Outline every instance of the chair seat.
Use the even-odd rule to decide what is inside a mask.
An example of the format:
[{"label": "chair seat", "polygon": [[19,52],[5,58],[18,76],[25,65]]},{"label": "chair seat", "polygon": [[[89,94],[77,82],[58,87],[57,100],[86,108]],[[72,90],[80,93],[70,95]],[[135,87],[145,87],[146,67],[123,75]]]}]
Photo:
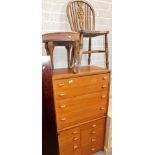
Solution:
[{"label": "chair seat", "polygon": [[82,30],[78,32],[82,34],[83,34],[84,37],[94,37],[107,34],[110,32],[108,31],[88,31]]}]

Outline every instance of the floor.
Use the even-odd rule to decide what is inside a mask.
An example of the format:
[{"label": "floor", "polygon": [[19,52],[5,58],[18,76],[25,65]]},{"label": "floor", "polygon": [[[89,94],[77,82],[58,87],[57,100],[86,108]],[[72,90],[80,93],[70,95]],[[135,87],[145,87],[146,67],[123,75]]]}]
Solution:
[{"label": "floor", "polygon": [[106,154],[102,151],[99,152],[94,154],[95,155],[112,155],[112,153],[110,153]]}]

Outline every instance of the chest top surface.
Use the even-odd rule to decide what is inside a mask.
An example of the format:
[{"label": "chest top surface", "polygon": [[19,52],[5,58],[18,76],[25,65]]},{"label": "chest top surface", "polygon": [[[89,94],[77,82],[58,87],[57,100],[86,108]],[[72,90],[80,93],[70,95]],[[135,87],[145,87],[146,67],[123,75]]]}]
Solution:
[{"label": "chest top surface", "polygon": [[83,66],[82,68],[81,66],[80,73],[78,74],[73,73],[73,70],[71,69],[66,69],[68,68],[62,69],[55,69],[53,72],[53,80],[62,79],[64,79],[76,77],[86,76],[93,75],[101,74],[110,73],[111,71],[107,69],[99,67],[93,66]]}]

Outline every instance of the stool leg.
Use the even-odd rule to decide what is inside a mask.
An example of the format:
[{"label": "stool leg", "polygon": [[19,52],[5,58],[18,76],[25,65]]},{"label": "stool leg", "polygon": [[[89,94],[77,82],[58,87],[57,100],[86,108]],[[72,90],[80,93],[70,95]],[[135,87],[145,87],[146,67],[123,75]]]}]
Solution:
[{"label": "stool leg", "polygon": [[45,47],[47,55],[51,55],[50,54],[48,47],[48,42],[46,42],[45,45]]},{"label": "stool leg", "polygon": [[106,68],[109,69],[109,56],[108,43],[108,36],[109,35],[105,34],[105,50],[106,64]]},{"label": "stool leg", "polygon": [[50,55],[51,62],[52,66],[52,69],[54,69],[53,55],[54,48],[54,44],[55,43],[52,42],[48,43],[48,47]]},{"label": "stool leg", "polygon": [[74,73],[77,73],[77,47],[76,43],[74,43],[72,51],[72,64],[74,71]]},{"label": "stool leg", "polygon": [[[91,61],[91,53],[89,53],[88,56],[88,65],[90,65]],[[91,51],[91,38],[89,38],[89,49],[87,50]]]},{"label": "stool leg", "polygon": [[70,54],[71,46],[66,46],[67,52],[67,58],[68,66],[68,70],[70,67]]}]

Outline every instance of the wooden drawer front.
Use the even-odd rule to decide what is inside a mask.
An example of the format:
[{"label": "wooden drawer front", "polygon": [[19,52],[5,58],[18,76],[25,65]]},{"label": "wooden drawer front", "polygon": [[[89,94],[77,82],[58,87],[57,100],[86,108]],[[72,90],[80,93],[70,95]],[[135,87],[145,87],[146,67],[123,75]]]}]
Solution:
[{"label": "wooden drawer front", "polygon": [[102,149],[103,149],[104,143],[104,134],[105,118],[95,121],[91,122],[76,128],[71,129],[61,132],[60,133],[58,137],[59,143],[59,149],[60,155],[90,155]]},{"label": "wooden drawer front", "polygon": [[80,109],[83,108],[87,108],[88,104],[90,106],[96,105],[95,106],[100,104],[105,105],[107,105],[107,92],[95,92],[97,93],[88,94],[80,96],[75,97],[70,99],[58,100],[55,102],[56,110],[58,113],[60,110],[61,114],[63,112],[67,112],[75,110],[79,110],[80,107]]},{"label": "wooden drawer front", "polygon": [[81,155],[80,137],[80,128],[73,128],[75,129],[71,129],[60,133],[59,137],[58,135],[59,145],[59,149],[60,155]]},{"label": "wooden drawer front", "polygon": [[104,74],[103,74],[88,76],[80,77],[76,78],[72,78],[59,80],[55,80],[54,83],[54,90],[61,90],[66,89],[77,88],[91,85],[95,85],[99,83],[106,83],[104,84],[108,83],[108,82],[110,78],[110,74],[108,73]]},{"label": "wooden drawer front", "polygon": [[105,118],[92,123],[91,126],[92,130],[91,131],[91,151],[94,152],[98,151],[102,149],[103,149],[104,145],[105,128],[105,119]]},{"label": "wooden drawer front", "polygon": [[83,125],[81,128],[81,149],[82,155],[91,155],[91,131],[90,124],[85,124],[87,125]]},{"label": "wooden drawer front", "polygon": [[98,151],[102,149],[103,149],[104,145],[104,140],[105,124],[105,118],[98,120],[83,126],[82,128],[81,126],[81,144],[82,154],[89,155]]},{"label": "wooden drawer front", "polygon": [[80,123],[97,117],[101,117],[104,116],[107,110],[107,100],[105,100],[104,96],[106,96],[105,93],[101,92],[97,93],[95,93],[81,96],[73,98],[72,100],[70,99],[63,100],[59,101],[56,102],[56,108],[57,124],[58,130],[60,130],[66,127],[68,127],[72,125],[77,125],[75,124]]},{"label": "wooden drawer front", "polygon": [[55,98],[56,100],[60,100],[74,97],[83,95],[92,93],[102,91],[102,92],[106,92],[107,94],[108,90],[108,86],[107,84],[99,83],[95,85],[91,85],[86,87],[79,87],[75,89],[75,88],[68,89],[57,91],[55,93]]}]

